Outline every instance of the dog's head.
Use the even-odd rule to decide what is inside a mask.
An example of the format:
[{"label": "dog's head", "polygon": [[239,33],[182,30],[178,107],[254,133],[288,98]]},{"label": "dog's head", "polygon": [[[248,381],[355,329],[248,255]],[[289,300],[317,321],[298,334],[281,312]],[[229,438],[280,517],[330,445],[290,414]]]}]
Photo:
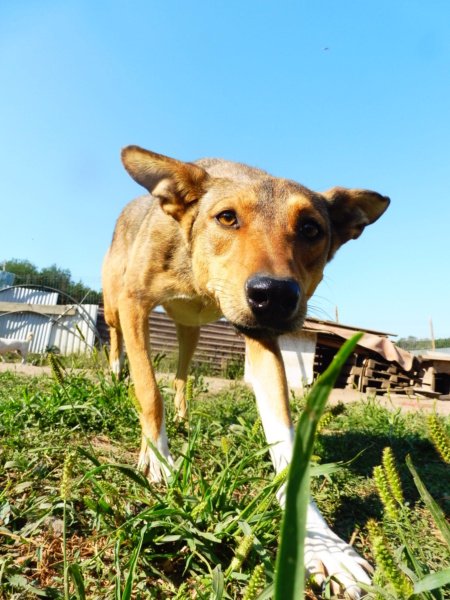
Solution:
[{"label": "dog's head", "polygon": [[122,161],[129,174],[159,200],[163,211],[179,222],[190,253],[197,291],[215,300],[226,318],[245,334],[257,338],[264,338],[301,329],[306,313],[307,302],[322,279],[324,267],[343,243],[359,237],[366,226],[375,222],[389,206],[389,199],[369,190],[335,188],[323,193],[314,192],[294,182],[272,177],[261,171],[232,163],[208,161],[197,164],[180,162],[130,145],[122,151]]}]

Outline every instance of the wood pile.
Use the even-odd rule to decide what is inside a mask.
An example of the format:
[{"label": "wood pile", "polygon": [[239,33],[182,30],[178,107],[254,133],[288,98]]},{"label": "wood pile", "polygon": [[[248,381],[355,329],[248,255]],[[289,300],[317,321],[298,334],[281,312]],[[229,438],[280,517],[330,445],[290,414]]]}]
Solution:
[{"label": "wood pile", "polygon": [[380,357],[366,356],[359,354],[353,354],[344,366],[341,373],[340,382],[343,387],[354,389],[364,392],[378,391],[382,393],[386,392],[414,394],[414,390],[422,385],[423,370],[418,365],[409,372],[402,370],[399,366],[394,363],[385,361]]}]

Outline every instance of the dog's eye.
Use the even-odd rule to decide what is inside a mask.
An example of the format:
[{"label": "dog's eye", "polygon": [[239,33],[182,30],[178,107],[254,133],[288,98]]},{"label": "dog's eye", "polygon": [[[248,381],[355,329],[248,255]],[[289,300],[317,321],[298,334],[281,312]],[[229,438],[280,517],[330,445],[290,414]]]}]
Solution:
[{"label": "dog's eye", "polygon": [[235,227],[238,225],[238,221],[237,216],[235,212],[231,210],[227,210],[218,214],[215,218],[217,222],[221,225],[225,227]]},{"label": "dog's eye", "polygon": [[298,229],[299,235],[305,239],[310,240],[316,240],[320,238],[322,234],[322,230],[320,226],[314,221],[306,221],[298,225]]}]

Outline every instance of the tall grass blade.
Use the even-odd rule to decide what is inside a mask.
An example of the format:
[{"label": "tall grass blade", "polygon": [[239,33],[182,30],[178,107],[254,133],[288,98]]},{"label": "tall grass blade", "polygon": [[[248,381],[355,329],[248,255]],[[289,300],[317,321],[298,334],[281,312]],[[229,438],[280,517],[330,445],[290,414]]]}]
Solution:
[{"label": "tall grass blade", "polygon": [[85,600],[86,597],[85,592],[85,588],[83,579],[79,565],[76,563],[72,563],[68,568],[68,572],[74,584],[78,600]]},{"label": "tall grass blade", "polygon": [[417,472],[409,455],[406,458],[406,463],[413,476],[416,486],[424,502],[431,514],[436,524],[450,549],[450,528],[446,521],[443,511],[440,508],[429,493]]},{"label": "tall grass blade", "polygon": [[268,600],[272,598],[273,598],[275,591],[275,585],[276,584],[272,583],[264,589],[257,597],[255,600]]},{"label": "tall grass blade", "polygon": [[222,600],[224,593],[224,576],[220,565],[217,565],[213,571],[212,576],[212,589],[211,600]]},{"label": "tall grass blade", "polygon": [[96,456],[90,453],[86,450],[80,446],[77,446],[77,451],[83,456],[89,460],[98,467],[99,466],[101,465],[100,461],[98,460]]},{"label": "tall grass blade", "polygon": [[434,590],[438,588],[442,588],[450,583],[450,568],[448,568],[438,572],[429,574],[422,578],[422,579],[415,583],[414,588],[414,593],[418,594],[421,593]]},{"label": "tall grass blade", "polygon": [[300,418],[296,433],[292,460],[288,477],[285,513],[281,528],[281,541],[277,559],[277,563],[275,587],[275,600],[297,600],[304,597],[305,570],[304,563],[304,541],[306,533],[306,518],[310,488],[310,459],[312,454],[317,423],[321,417],[329,395],[335,383],[341,369],[351,354],[363,334],[359,333],[344,343],[329,367],[316,382],[309,395],[306,406]]},{"label": "tall grass blade", "polygon": [[130,562],[130,569],[125,586],[122,596],[122,600],[131,600],[132,591],[136,566],[137,562],[141,549],[145,533],[147,528],[143,526],[138,544],[133,553],[132,558]]},{"label": "tall grass blade", "polygon": [[115,589],[114,600],[122,600],[121,587],[121,572],[119,554],[120,549],[122,541],[120,536],[115,545],[114,554],[114,561],[116,573],[115,580]]}]

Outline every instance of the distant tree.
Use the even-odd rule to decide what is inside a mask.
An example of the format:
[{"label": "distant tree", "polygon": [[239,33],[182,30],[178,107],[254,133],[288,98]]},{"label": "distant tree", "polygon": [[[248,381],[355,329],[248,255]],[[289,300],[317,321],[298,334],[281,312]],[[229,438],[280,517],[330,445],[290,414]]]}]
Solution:
[{"label": "distant tree", "polygon": [[45,267],[40,270],[40,275],[43,277],[48,277],[63,278],[69,281],[71,280],[71,271],[68,269],[63,269],[59,268],[55,263],[49,267]]},{"label": "distant tree", "polygon": [[36,276],[40,273],[38,267],[27,260],[22,260],[14,258],[6,261],[6,271],[15,274],[17,279],[19,277]]},{"label": "distant tree", "polygon": [[[396,342],[397,346],[406,350],[419,350],[432,349],[432,343],[431,339],[427,338],[423,338],[419,339],[413,336],[409,336],[405,338],[399,338]],[[444,348],[450,348],[450,338],[436,338],[435,341],[435,349]]]},{"label": "distant tree", "polygon": [[[6,271],[16,274],[15,284],[41,285],[53,288],[64,292],[78,301],[97,304],[102,302],[102,293],[91,290],[81,282],[76,283],[72,280],[71,271],[67,269],[60,268],[55,264],[40,269],[28,260],[17,259],[13,259],[6,261]],[[68,302],[61,294],[58,301],[63,304]]]}]

